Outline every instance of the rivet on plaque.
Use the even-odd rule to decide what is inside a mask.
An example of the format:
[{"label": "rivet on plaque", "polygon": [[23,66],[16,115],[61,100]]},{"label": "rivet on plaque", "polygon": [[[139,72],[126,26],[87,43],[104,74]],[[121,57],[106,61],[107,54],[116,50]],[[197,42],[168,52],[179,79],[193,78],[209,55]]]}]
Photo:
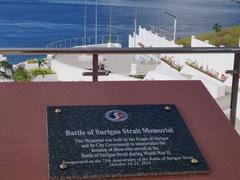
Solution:
[{"label": "rivet on plaque", "polygon": [[171,111],[173,109],[169,106],[165,106],[165,110],[167,111]]},{"label": "rivet on plaque", "polygon": [[192,165],[193,163],[194,165],[199,163],[200,162],[196,159],[192,159],[191,161]]},{"label": "rivet on plaque", "polygon": [[55,108],[55,113],[57,113],[57,114],[62,112],[62,110],[58,108],[56,110]]},{"label": "rivet on plaque", "polygon": [[63,161],[62,164],[60,164],[59,168],[62,170],[66,170],[67,168],[67,166]]}]

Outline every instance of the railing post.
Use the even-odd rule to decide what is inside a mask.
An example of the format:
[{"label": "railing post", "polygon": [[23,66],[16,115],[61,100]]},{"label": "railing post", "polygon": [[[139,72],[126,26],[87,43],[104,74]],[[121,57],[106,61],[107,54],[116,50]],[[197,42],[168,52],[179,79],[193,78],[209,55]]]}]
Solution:
[{"label": "railing post", "polygon": [[236,121],[237,102],[238,95],[239,81],[240,64],[240,53],[235,53],[234,64],[233,74],[232,85],[231,102],[230,109],[231,107],[230,119],[233,126],[235,127]]},{"label": "railing post", "polygon": [[98,80],[98,54],[93,54],[92,66],[93,68],[92,76],[92,80],[93,82],[97,82]]}]

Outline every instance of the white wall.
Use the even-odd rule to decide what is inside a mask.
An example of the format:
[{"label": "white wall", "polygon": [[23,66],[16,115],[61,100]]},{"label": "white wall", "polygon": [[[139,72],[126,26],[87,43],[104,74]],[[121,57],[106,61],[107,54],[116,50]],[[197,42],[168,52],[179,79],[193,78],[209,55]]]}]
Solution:
[{"label": "white wall", "polygon": [[237,110],[236,115],[237,119],[240,120],[240,93],[238,92],[237,106]]},{"label": "white wall", "polygon": [[[201,67],[201,64],[204,68],[208,67],[208,69],[213,69],[213,70],[218,72],[221,74],[225,74],[225,71],[233,68],[234,56],[234,54],[231,54],[224,53],[220,54],[202,54],[192,55],[192,59],[196,60]],[[202,41],[195,38],[195,36],[192,36],[191,41],[191,47],[216,47],[213,45],[209,44],[209,42],[207,41]]]},{"label": "white wall", "polygon": [[[225,71],[233,68],[234,56],[234,54],[223,53],[219,54],[218,53],[215,53],[211,54],[177,54],[169,55],[167,56],[172,56],[175,60],[176,63],[184,65],[187,60],[188,62],[188,60],[197,62],[198,66],[198,67],[203,66],[203,70],[204,69],[212,70],[219,73],[219,77],[222,75],[220,74],[225,74]],[[192,36],[191,41],[191,47],[216,47],[208,43],[208,41],[202,41],[195,38],[195,36]]]},{"label": "white wall", "polygon": [[180,72],[180,74],[185,75],[192,76],[191,80],[201,80],[202,82],[208,90],[214,99],[220,97],[225,96],[225,87],[224,83],[221,82],[199,71],[187,65],[185,65]]},{"label": "white wall", "polygon": [[194,76],[190,79],[193,80],[200,80],[204,85],[207,89],[213,98],[217,98],[220,97],[225,96],[225,86],[223,85],[217,84],[219,83],[214,83],[205,78],[196,76]]},{"label": "white wall", "polygon": [[[161,37],[158,35],[151,32],[146,29],[139,26],[139,32],[136,36],[136,47],[142,47],[138,44],[140,43],[144,45],[144,47],[182,47],[174,43],[174,41],[170,41],[165,38],[166,37]],[[134,47],[134,32],[133,35],[129,35],[129,47]]]},{"label": "white wall", "polygon": [[180,74],[190,76],[194,76],[201,77],[210,81],[213,83],[220,84],[218,85],[222,85],[225,84],[220,81],[206,74],[195,69],[188,65],[184,65],[180,72]]},{"label": "white wall", "polygon": [[7,57],[6,57],[1,54],[0,55],[0,61],[7,61]]},{"label": "white wall", "polygon": [[[219,77],[221,74],[225,74],[225,71],[233,68],[234,54],[161,54],[162,57],[172,57],[177,64],[179,64],[184,65],[186,61],[191,60],[191,61],[195,61],[197,62],[199,67],[203,66],[204,69],[209,68],[207,69],[215,71],[219,73]],[[136,47],[142,47],[138,45],[140,43],[144,45],[144,47],[183,47],[174,43],[174,41],[170,41],[167,39],[151,32],[146,29],[139,26],[139,32],[137,36],[136,34]],[[195,36],[192,36],[191,41],[191,47],[215,47],[207,42],[209,41],[202,41],[195,38]],[[134,33],[133,35],[129,35],[129,47],[134,47]],[[150,57],[145,56],[146,59]]]},{"label": "white wall", "polygon": [[57,60],[51,60],[51,68],[57,75],[58,80],[63,81],[78,81],[83,77],[82,74],[84,72],[91,72],[87,70],[86,70],[76,67],[65,64]]},{"label": "white wall", "polygon": [[[137,35],[136,36],[136,47],[141,48],[141,45],[138,44],[141,44],[145,46],[143,47],[182,47],[174,43],[174,41],[170,41],[165,38],[166,37],[161,37],[158,35],[151,32],[146,29],[139,26],[139,31]],[[161,59],[154,57],[156,56],[148,55],[136,55],[136,59],[139,61],[150,61],[154,60],[155,62],[159,62],[160,60]],[[134,47],[135,40],[134,39],[134,34],[136,33],[133,33],[133,35],[129,35],[129,47]],[[161,55],[164,56],[164,54]],[[169,56],[171,56],[170,54]]]},{"label": "white wall", "polygon": [[165,81],[174,80],[184,80],[182,79],[177,78],[179,77],[170,76],[163,73],[159,73],[155,71],[149,71],[146,75],[144,79],[146,81],[161,80],[167,80]]}]

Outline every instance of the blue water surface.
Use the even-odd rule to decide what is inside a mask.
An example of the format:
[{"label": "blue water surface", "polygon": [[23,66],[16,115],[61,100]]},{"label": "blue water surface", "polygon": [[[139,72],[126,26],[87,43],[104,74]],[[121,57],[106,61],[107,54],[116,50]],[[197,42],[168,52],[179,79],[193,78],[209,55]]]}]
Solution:
[{"label": "blue water surface", "polygon": [[[49,43],[61,39],[76,37],[83,37],[84,33],[84,0],[0,0],[0,47],[8,48],[9,47],[45,47]],[[137,23],[142,26],[153,25],[161,28],[170,32],[173,32],[173,19],[162,11],[167,11],[176,16],[178,21],[177,28],[177,38],[182,37],[203,32],[211,31],[213,24],[218,23],[224,27],[229,27],[235,25],[240,25],[240,4],[234,2],[230,0],[179,0],[137,0]],[[128,35],[134,31],[135,4],[135,0],[98,0],[98,36],[109,35],[109,5],[112,4],[112,35],[116,34],[120,36],[121,43],[125,46],[127,46]],[[87,36],[94,36],[95,30],[95,0],[87,0]],[[22,59],[14,58],[10,61],[16,63]]]}]

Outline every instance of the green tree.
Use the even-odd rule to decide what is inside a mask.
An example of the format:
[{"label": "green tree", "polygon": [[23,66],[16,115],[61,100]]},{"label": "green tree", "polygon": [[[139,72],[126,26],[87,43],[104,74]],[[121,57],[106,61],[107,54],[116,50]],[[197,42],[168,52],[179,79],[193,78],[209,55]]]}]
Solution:
[{"label": "green tree", "polygon": [[38,66],[39,68],[44,64],[46,64],[45,59],[43,58],[39,59],[37,59]]},{"label": "green tree", "polygon": [[218,35],[222,30],[222,26],[221,26],[217,23],[215,24],[214,24],[212,28],[214,32],[215,31]]},{"label": "green tree", "polygon": [[217,42],[218,44],[222,44],[223,40],[221,33],[222,31],[222,26],[221,26],[217,23],[215,24],[214,25],[212,29],[213,29],[213,32],[214,30],[217,35]]},{"label": "green tree", "polygon": [[0,61],[0,77],[4,78],[5,79],[11,79],[16,82],[27,82],[31,81],[32,77],[31,75],[24,67],[20,66],[17,69],[13,70],[13,65],[7,61]]},{"label": "green tree", "polygon": [[11,79],[14,72],[13,73],[13,68],[12,64],[7,61],[0,61],[0,77],[3,77],[7,79]]},{"label": "green tree", "polygon": [[29,72],[23,67],[22,68],[21,66],[17,68],[14,73],[13,76],[14,81],[19,82],[30,82],[32,77],[31,76]]}]

